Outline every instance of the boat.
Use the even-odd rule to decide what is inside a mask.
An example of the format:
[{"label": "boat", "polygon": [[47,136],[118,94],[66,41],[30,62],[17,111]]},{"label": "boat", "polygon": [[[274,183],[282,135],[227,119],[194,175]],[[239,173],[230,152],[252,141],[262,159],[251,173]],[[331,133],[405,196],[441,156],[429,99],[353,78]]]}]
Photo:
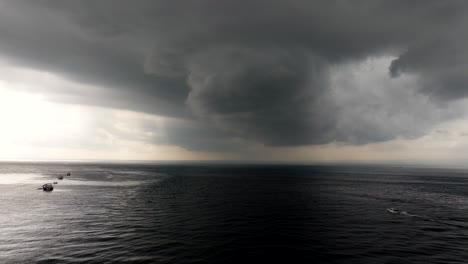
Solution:
[{"label": "boat", "polygon": [[60,180],[61,180],[65,177],[61,176],[56,177]]},{"label": "boat", "polygon": [[387,211],[394,214],[399,214],[400,212],[400,211],[394,208],[388,208]]},{"label": "boat", "polygon": [[58,184],[58,182],[56,181],[54,181],[53,184]]},{"label": "boat", "polygon": [[71,176],[71,173],[69,172],[68,171],[67,176]]},{"label": "boat", "polygon": [[51,183],[47,183],[42,186],[43,191],[52,191],[54,188],[52,184]]}]

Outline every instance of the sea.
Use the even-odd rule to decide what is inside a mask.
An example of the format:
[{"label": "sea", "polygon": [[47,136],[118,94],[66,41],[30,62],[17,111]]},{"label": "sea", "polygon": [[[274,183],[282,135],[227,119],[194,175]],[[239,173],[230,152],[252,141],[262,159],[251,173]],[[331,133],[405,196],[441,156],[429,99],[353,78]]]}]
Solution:
[{"label": "sea", "polygon": [[[0,263],[264,263],[467,263],[468,256],[468,170],[404,166],[362,165],[294,165],[181,163],[165,164],[121,164],[57,162],[2,162],[0,166]],[[50,193],[39,189],[42,184],[57,182]],[[63,180],[57,179],[61,175],[65,175]]]}]

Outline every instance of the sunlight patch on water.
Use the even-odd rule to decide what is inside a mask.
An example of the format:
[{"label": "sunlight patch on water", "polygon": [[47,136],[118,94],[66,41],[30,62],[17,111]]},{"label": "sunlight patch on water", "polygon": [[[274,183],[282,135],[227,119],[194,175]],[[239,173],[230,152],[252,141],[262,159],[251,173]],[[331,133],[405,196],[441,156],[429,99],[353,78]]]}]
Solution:
[{"label": "sunlight patch on water", "polygon": [[57,184],[63,186],[69,185],[78,186],[76,185],[85,186],[135,186],[140,185],[144,183],[144,181],[126,180],[120,181],[108,180],[110,181],[94,180],[87,180],[78,178],[70,179],[66,177],[62,180],[58,180],[56,177],[39,174],[29,174],[0,174],[0,185],[17,184],[42,184],[48,182],[57,182]]},{"label": "sunlight patch on water", "polygon": [[129,181],[131,180],[125,181],[99,181],[87,180],[69,179],[66,179],[58,181],[59,185],[72,185],[93,186],[135,186],[140,185],[144,182],[142,181]]},{"label": "sunlight patch on water", "polygon": [[44,177],[40,174],[0,174],[0,184],[30,184],[41,183],[44,181]]}]

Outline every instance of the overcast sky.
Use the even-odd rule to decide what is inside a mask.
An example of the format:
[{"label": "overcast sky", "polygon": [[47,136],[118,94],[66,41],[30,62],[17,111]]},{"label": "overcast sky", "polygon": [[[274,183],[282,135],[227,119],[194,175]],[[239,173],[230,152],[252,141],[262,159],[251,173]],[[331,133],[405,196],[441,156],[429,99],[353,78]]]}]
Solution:
[{"label": "overcast sky", "polygon": [[468,30],[468,1],[331,0],[317,1],[287,0],[208,0],[186,1],[138,0],[130,1],[108,0],[0,0],[0,121],[0,159],[248,160],[315,162],[319,161],[402,162],[462,161],[468,148]]}]

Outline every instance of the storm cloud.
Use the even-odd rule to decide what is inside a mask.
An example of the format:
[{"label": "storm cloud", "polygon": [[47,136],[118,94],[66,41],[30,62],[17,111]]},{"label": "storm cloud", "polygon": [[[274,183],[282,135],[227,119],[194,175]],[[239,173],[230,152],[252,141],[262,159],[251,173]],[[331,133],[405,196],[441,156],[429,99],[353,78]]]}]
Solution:
[{"label": "storm cloud", "polygon": [[[31,1],[0,1],[0,57],[3,63],[53,73],[72,81],[99,88],[79,91],[66,87],[41,89],[51,100],[139,111],[179,119],[165,125],[167,139],[156,141],[196,150],[237,151],[237,142],[249,141],[272,146],[298,146],[330,143],[363,144],[400,138],[414,138],[422,136],[433,126],[462,115],[464,110],[454,101],[468,96],[468,79],[464,73],[468,60],[468,35],[463,26],[467,24],[468,3],[464,1],[398,1],[376,0],[344,1],[261,0],[239,1],[230,0],[170,1],[49,1],[45,0]],[[381,68],[366,72],[363,65],[371,62]]]}]

